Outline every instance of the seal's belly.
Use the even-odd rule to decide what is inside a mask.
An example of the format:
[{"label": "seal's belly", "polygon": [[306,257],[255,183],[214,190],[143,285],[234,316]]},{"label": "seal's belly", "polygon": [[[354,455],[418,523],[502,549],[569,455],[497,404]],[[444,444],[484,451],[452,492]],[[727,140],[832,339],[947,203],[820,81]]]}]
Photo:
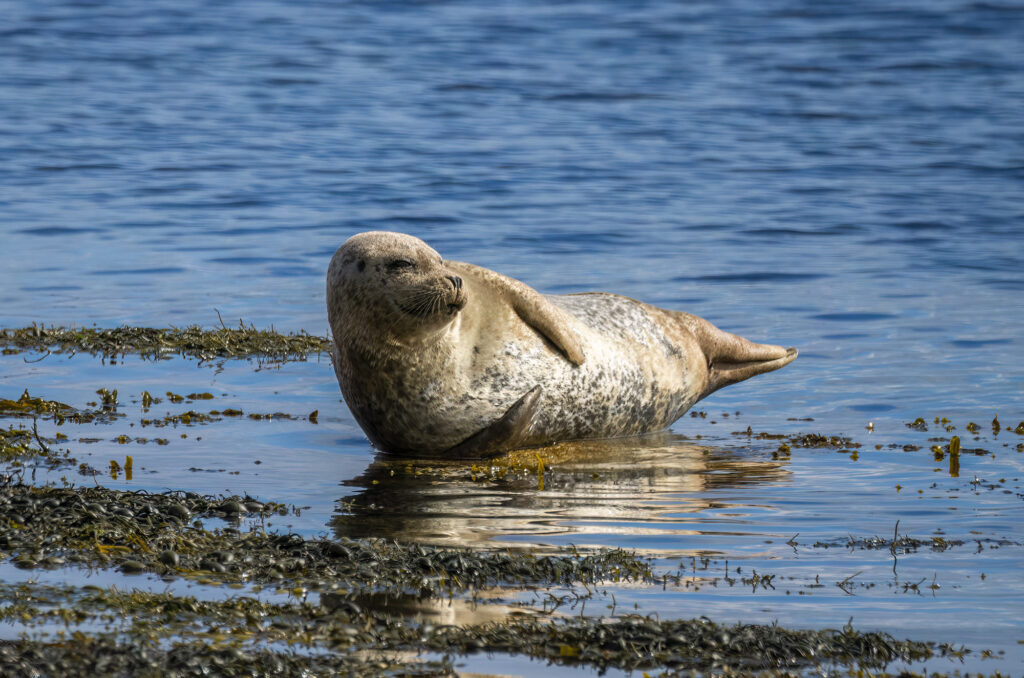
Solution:
[{"label": "seal's belly", "polygon": [[671,321],[671,315],[627,298],[603,294],[548,296],[553,303],[571,314],[578,321],[574,329],[582,336],[586,361],[575,367],[534,332],[506,341],[492,368],[481,371],[467,390],[476,398],[493,402],[492,414],[499,415],[520,396],[539,384],[542,388],[541,405],[535,418],[530,443],[538,444],[559,440],[622,436],[664,429],[681,416],[698,398],[707,375],[703,354],[694,339],[686,330]]},{"label": "seal's belly", "polygon": [[[581,338],[586,360],[575,367],[553,345],[526,324],[511,332],[508,325],[520,322],[510,314],[502,320],[503,332],[480,331],[495,338],[486,342],[478,337],[477,348],[459,351],[452,346],[466,347],[465,336],[410,356],[402,363],[375,369],[361,378],[355,366],[346,371],[357,376],[352,383],[339,377],[346,400],[377,445],[402,453],[442,453],[499,420],[515,402],[536,386],[542,387],[540,401],[523,444],[536,445],[565,440],[624,436],[665,429],[697,401],[706,383],[707,368],[702,351],[693,336],[666,312],[627,298],[602,293],[547,297],[574,318],[573,329]],[[380,370],[396,376],[386,381],[372,378]]]}]

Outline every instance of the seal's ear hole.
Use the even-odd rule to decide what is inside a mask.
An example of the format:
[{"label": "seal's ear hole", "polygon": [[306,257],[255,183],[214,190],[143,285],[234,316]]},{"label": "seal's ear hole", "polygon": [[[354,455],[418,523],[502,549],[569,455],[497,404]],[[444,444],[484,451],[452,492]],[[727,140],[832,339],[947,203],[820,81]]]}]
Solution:
[{"label": "seal's ear hole", "polygon": [[364,271],[366,265],[364,260],[359,260],[357,264],[357,269],[360,273]]}]

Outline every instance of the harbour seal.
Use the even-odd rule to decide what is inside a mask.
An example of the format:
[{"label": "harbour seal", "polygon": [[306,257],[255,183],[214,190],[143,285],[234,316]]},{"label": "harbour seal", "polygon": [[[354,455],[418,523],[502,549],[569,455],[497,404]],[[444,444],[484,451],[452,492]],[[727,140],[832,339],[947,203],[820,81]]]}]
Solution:
[{"label": "harbour seal", "polygon": [[332,360],[344,399],[371,442],[381,450],[402,455],[476,457],[560,441],[626,436],[665,429],[699,400],[727,385],[780,368],[797,358],[797,350],[755,343],[723,331],[695,315],[662,309],[619,295],[596,293],[545,296],[517,280],[475,265],[445,260],[422,240],[405,234],[377,231],[352,236],[334,254],[327,273],[328,318],[334,341]]}]

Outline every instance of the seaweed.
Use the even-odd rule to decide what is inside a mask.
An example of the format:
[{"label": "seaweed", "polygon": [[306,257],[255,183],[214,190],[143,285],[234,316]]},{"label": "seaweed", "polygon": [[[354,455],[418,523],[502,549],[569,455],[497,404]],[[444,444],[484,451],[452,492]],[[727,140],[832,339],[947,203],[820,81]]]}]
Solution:
[{"label": "seaweed", "polygon": [[240,321],[237,329],[224,326],[214,329],[204,329],[197,325],[181,328],[152,328],[134,327],[102,328],[46,327],[34,324],[24,328],[0,329],[0,344],[6,355],[23,351],[62,353],[86,353],[108,359],[135,353],[145,359],[165,359],[176,355],[203,360],[222,358],[252,358],[271,364],[305,360],[311,355],[330,352],[331,344],[327,338],[314,336],[307,333],[282,334],[272,329],[261,330]]}]

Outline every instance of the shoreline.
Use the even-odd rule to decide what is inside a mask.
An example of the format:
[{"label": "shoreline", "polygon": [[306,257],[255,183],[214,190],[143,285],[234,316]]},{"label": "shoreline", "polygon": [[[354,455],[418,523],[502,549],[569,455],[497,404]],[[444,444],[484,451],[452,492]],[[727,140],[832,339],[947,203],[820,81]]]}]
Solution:
[{"label": "shoreline", "polygon": [[[0,641],[0,670],[15,676],[53,667],[103,674],[188,675],[206,665],[228,674],[247,671],[324,674],[455,675],[459,659],[482,653],[526,657],[554,664],[626,671],[711,672],[720,675],[800,675],[825,667],[885,675],[889,666],[910,677],[921,664],[934,676],[935,663],[985,656],[986,650],[895,638],[890,634],[858,629],[796,629],[760,624],[720,624],[705,617],[666,619],[643,608],[583,614],[587,601],[603,605],[602,585],[695,588],[720,585],[776,589],[774,573],[732,573],[726,558],[724,576],[709,573],[722,559],[695,559],[673,572],[652,570],[652,558],[624,550],[562,548],[542,556],[528,549],[456,548],[374,538],[312,538],[265,528],[266,519],[297,510],[286,502],[251,496],[121,490],[85,486],[102,472],[74,458],[64,433],[40,435],[38,421],[64,425],[114,423],[126,419],[116,392],[102,388],[83,409],[27,392],[0,401],[0,419],[7,424],[0,441],[0,560],[30,575],[26,582],[0,584],[0,618],[21,629],[21,638]],[[23,352],[88,353],[104,359],[134,354],[148,361],[174,354],[204,362],[221,359],[282,363],[329,351],[328,340],[304,334],[286,335],[242,326],[238,329],[100,329],[28,328],[0,330],[0,344],[7,355]],[[364,480],[372,488],[403,478],[432,482],[481,483],[510,477],[543,484],[545,474],[580,461],[581,456],[613,454],[597,443],[512,452],[485,464],[398,459],[375,463]],[[140,428],[153,427],[158,435],[131,441],[167,444],[160,429],[246,419],[293,419],[317,423],[317,415],[199,409],[212,393],[151,394],[142,391]],[[857,458],[863,444],[842,435],[768,433],[748,427],[728,435],[771,451],[771,459],[786,463],[797,450],[818,448]],[[891,536],[800,544],[801,548],[883,550],[902,555],[922,549],[972,548],[961,540],[912,537],[897,531]],[[948,459],[985,450],[953,450],[951,435],[931,450],[908,444],[903,451]],[[36,484],[29,478],[34,469],[77,470],[77,480]],[[85,574],[103,572],[144,588],[84,585]],[[164,417],[145,414],[163,400],[191,409]],[[33,575],[67,570],[72,584],[39,583]],[[178,582],[197,588],[203,595],[146,590]],[[111,478],[132,476],[130,457],[110,464]],[[847,594],[856,586],[875,586],[852,576],[836,584]],[[931,423],[923,419],[906,425],[917,432]],[[459,611],[446,625],[445,609]]]}]

